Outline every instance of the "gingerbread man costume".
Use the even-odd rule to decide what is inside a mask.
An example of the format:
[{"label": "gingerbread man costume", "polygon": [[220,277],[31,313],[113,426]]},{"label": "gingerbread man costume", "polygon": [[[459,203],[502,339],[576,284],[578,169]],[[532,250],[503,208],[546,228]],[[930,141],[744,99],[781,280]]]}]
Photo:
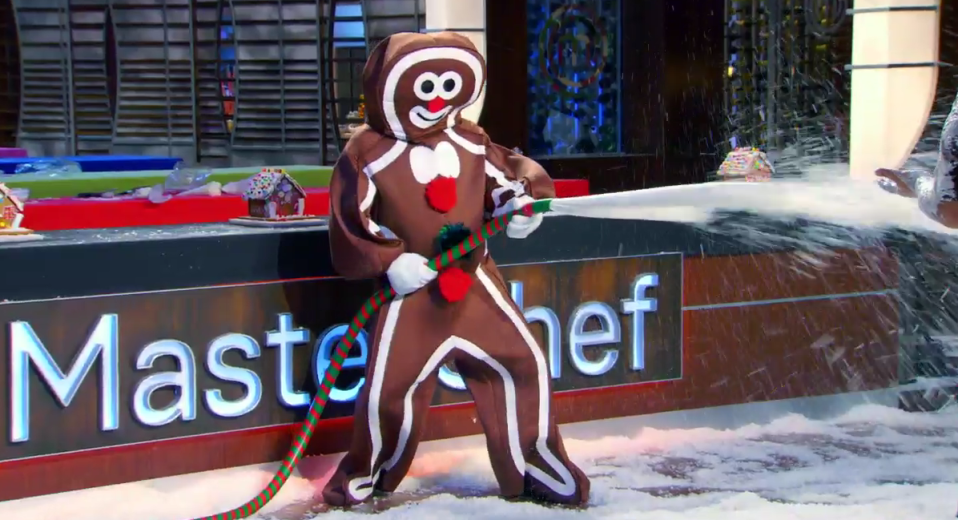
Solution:
[{"label": "gingerbread man costume", "polygon": [[[328,504],[342,506],[362,502],[378,491],[392,492],[406,475],[416,451],[442,364],[452,360],[474,398],[487,441],[489,456],[503,496],[526,496],[575,506],[588,501],[589,480],[567,455],[551,412],[551,382],[544,353],[534,339],[486,248],[480,248],[441,274],[427,268],[426,260],[453,246],[493,217],[518,209],[535,199],[554,197],[554,184],[538,163],[492,143],[480,127],[461,119],[460,111],[477,100],[484,85],[485,63],[469,40],[453,33],[420,34],[400,33],[387,38],[373,49],[362,74],[369,123],[352,135],[335,167],[331,187],[330,243],[334,267],[348,279],[386,278],[399,296],[381,309],[375,320],[365,384],[357,401],[352,446],[322,493]],[[541,223],[541,216],[514,218],[506,232],[512,238],[525,238]]]}]

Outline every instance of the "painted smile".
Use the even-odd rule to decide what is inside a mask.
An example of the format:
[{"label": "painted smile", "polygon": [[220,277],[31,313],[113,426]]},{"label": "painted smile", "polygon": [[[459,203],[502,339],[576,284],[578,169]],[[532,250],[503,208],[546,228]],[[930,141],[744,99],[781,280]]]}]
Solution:
[{"label": "painted smile", "polygon": [[[428,117],[422,114],[419,114],[419,118],[420,117],[425,120],[430,121],[437,121],[442,118],[445,114],[441,113],[439,114],[438,114],[434,117]],[[430,114],[432,114],[431,111]]]},{"label": "painted smile", "polygon": [[438,112],[432,112],[421,106],[414,106],[409,113],[411,123],[421,129],[425,129],[434,125],[449,114],[453,107],[448,105]]}]

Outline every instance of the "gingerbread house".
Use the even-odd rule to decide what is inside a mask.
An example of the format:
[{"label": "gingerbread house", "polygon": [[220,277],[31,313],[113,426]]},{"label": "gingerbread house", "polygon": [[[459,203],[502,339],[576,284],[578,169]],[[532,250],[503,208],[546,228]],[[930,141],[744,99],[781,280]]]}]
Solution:
[{"label": "gingerbread house", "polygon": [[737,148],[728,154],[718,170],[718,177],[723,180],[745,180],[751,182],[757,182],[770,180],[774,170],[765,153],[756,148]]},{"label": "gingerbread house", "polygon": [[24,215],[24,205],[14,194],[8,187],[0,182],[0,231],[9,231],[19,229]]},{"label": "gingerbread house", "polygon": [[249,185],[244,193],[244,199],[248,201],[249,217],[274,220],[294,217],[300,217],[304,215],[306,194],[302,187],[289,175],[284,170],[277,168],[266,168],[250,179]]}]

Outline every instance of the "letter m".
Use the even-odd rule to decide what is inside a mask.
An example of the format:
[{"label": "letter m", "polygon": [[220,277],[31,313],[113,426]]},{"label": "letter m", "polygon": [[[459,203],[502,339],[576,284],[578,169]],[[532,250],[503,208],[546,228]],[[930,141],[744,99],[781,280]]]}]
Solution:
[{"label": "letter m", "polygon": [[27,442],[30,437],[30,364],[62,407],[68,407],[75,397],[81,385],[96,361],[97,357],[102,355],[100,394],[101,428],[105,431],[118,429],[118,318],[116,314],[107,314],[101,316],[65,373],[56,362],[28,322],[18,321],[9,324],[10,378],[10,402],[11,406],[10,441],[14,443]]}]

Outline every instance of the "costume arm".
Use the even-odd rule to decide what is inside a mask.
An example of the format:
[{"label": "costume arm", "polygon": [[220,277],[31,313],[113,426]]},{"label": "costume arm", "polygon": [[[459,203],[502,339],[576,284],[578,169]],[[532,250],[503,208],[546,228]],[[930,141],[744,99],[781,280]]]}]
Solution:
[{"label": "costume arm", "polygon": [[330,222],[329,226],[330,248],[333,266],[338,273],[348,279],[363,279],[379,277],[384,274],[393,261],[405,251],[405,244],[371,219],[375,207],[377,190],[374,183],[362,170],[355,159],[345,152],[335,164],[330,186]]},{"label": "costume arm", "polygon": [[532,200],[551,198],[555,197],[554,182],[537,162],[520,154],[493,143],[487,139],[485,145],[486,156],[485,169],[487,175],[486,184],[486,210],[493,218],[520,208]]}]

